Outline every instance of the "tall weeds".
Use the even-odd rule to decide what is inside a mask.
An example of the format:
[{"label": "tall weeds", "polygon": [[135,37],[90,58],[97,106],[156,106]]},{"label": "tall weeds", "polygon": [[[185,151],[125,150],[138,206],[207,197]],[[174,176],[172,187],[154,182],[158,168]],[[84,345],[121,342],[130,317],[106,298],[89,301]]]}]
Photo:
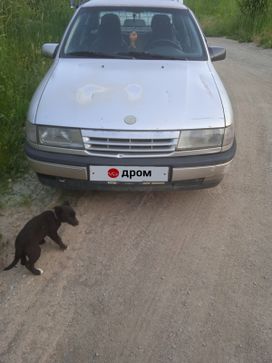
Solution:
[{"label": "tall weeds", "polygon": [[206,34],[210,36],[228,36],[241,41],[253,41],[265,47],[272,47],[272,0],[190,0],[185,0],[185,3],[192,8],[199,19]]},{"label": "tall weeds", "polygon": [[265,14],[264,13],[268,7],[268,0],[237,0],[238,2],[239,7],[243,14],[244,13],[247,17],[248,15],[254,17],[257,15]]},{"label": "tall weeds", "polygon": [[7,176],[10,178],[16,176],[25,169],[26,164],[23,152],[24,134],[24,127],[28,105],[32,94],[49,65],[41,56],[40,51],[42,43],[53,41],[59,41],[63,31],[71,15],[68,0],[1,0],[0,3],[0,184]]}]

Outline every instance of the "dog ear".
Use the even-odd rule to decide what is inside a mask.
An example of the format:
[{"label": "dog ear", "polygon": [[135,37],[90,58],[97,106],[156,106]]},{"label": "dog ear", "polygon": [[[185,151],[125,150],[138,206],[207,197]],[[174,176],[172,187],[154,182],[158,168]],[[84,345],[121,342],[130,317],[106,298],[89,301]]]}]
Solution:
[{"label": "dog ear", "polygon": [[58,216],[60,218],[62,211],[62,207],[61,206],[57,206],[55,207],[54,208],[57,218]]},{"label": "dog ear", "polygon": [[64,201],[63,204],[63,206],[70,206],[70,205],[69,201]]}]

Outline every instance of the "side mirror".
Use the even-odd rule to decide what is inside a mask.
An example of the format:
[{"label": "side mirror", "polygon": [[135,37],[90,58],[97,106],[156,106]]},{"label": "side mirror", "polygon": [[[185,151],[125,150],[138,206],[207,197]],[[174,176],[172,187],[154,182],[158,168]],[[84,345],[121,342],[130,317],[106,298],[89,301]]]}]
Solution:
[{"label": "side mirror", "polygon": [[214,47],[208,47],[210,56],[212,62],[223,60],[226,58],[226,49],[221,47],[217,47],[213,46]]},{"label": "side mirror", "polygon": [[70,7],[72,8],[76,8],[76,5],[74,0],[70,0]]},{"label": "side mirror", "polygon": [[70,7],[73,9],[77,9],[83,2],[84,4],[84,1],[78,0],[70,0]]},{"label": "side mirror", "polygon": [[42,54],[46,57],[50,58],[54,58],[57,52],[59,45],[58,43],[44,43],[42,47]]}]

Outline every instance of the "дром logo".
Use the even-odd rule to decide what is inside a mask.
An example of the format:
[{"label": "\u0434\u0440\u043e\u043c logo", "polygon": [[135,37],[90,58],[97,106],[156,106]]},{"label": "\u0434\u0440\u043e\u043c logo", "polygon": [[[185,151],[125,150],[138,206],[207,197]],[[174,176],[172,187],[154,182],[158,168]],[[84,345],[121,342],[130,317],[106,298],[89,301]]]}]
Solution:
[{"label": "\u0434\u0440\u043e\u043c logo", "polygon": [[111,178],[117,178],[119,176],[119,172],[118,169],[114,168],[112,168],[108,170],[108,176]]}]

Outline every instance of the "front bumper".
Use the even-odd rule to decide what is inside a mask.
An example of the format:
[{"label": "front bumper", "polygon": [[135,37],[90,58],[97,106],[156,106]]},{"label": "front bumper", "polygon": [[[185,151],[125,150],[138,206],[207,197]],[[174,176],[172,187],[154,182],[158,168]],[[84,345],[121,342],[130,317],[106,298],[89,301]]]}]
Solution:
[{"label": "front bumper", "polygon": [[[43,183],[48,185],[71,189],[115,189],[124,190],[167,189],[174,189],[203,188],[215,186],[221,181],[231,162],[236,152],[236,141],[228,151],[215,154],[192,156],[175,157],[153,158],[128,158],[118,159],[89,156],[82,156],[41,151],[34,148],[27,143],[25,148],[26,154],[32,168],[36,172]],[[89,175],[89,165],[126,166],[165,166],[170,167],[170,174],[168,183],[158,184],[139,184],[131,183],[116,184],[104,182],[91,182]]]}]

